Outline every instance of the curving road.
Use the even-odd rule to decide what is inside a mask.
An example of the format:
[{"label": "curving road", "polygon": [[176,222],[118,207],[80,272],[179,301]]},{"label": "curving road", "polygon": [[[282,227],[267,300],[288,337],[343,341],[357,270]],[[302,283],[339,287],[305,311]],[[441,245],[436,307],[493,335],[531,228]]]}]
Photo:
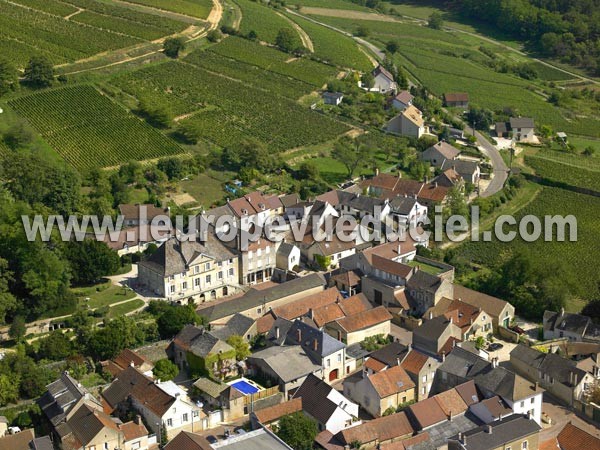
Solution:
[{"label": "curving road", "polygon": [[[474,134],[476,138],[478,146],[482,152],[489,158],[493,168],[493,172],[494,176],[485,191],[481,193],[481,197],[488,197],[502,190],[508,177],[509,169],[502,157],[499,150],[493,145],[482,135],[478,132],[476,130]],[[473,135],[473,129],[467,126],[465,129],[465,133]]]}]

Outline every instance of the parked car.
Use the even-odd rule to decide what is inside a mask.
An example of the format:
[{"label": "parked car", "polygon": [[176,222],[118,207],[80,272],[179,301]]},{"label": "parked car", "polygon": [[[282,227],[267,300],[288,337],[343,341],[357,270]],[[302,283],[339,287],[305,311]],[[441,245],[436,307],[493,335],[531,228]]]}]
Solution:
[{"label": "parked car", "polygon": [[207,435],[209,436],[206,436],[206,440],[211,444],[214,444],[218,442],[218,440],[215,436],[211,435]]},{"label": "parked car", "polygon": [[499,350],[503,348],[503,344],[499,343],[493,343],[488,346],[488,351],[495,351]]},{"label": "parked car", "polygon": [[521,335],[524,334],[525,334],[525,330],[524,330],[520,327],[515,325],[515,326],[510,327],[509,329]]}]

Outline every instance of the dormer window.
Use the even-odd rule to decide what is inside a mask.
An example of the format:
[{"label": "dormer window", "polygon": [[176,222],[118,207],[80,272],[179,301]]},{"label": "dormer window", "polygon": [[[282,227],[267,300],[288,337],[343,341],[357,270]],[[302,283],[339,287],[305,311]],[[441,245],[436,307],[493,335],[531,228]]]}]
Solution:
[{"label": "dormer window", "polygon": [[248,215],[248,210],[244,208],[242,208],[241,212],[243,213],[241,214]]}]

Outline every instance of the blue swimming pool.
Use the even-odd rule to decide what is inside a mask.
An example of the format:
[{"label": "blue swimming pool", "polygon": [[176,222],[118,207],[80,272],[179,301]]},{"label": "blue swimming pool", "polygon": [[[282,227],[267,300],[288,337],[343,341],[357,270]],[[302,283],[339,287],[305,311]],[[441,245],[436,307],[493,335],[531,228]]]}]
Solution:
[{"label": "blue swimming pool", "polygon": [[258,392],[259,392],[260,389],[256,387],[244,380],[240,380],[230,384],[233,387],[239,391],[246,395],[254,394]]}]

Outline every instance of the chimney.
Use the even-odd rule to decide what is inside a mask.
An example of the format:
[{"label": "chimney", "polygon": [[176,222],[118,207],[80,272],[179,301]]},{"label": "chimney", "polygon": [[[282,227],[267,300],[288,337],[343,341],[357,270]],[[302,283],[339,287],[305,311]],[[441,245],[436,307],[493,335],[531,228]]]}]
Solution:
[{"label": "chimney", "polygon": [[318,341],[315,337],[315,339],[313,339],[313,350],[316,351],[318,350]]},{"label": "chimney", "polygon": [[130,367],[135,367],[134,361],[130,361]]},{"label": "chimney", "polygon": [[434,184],[435,188],[439,187],[438,186],[438,184],[437,180]]},{"label": "chimney", "polygon": [[449,323],[452,324],[453,324],[453,319],[451,316],[449,319]]},{"label": "chimney", "polygon": [[561,307],[560,312],[560,317],[564,316],[565,312],[564,307]]},{"label": "chimney", "polygon": [[528,411],[527,413],[527,417],[530,421],[531,420],[533,419],[533,415],[532,415],[531,411]]},{"label": "chimney", "polygon": [[301,329],[298,328],[297,331],[297,340],[300,344],[302,339],[302,334]]},{"label": "chimney", "polygon": [[453,418],[453,414],[452,410],[449,410],[449,421],[452,422]]},{"label": "chimney", "polygon": [[280,330],[279,326],[276,326],[275,329],[275,335],[276,339],[279,339],[280,337]]},{"label": "chimney", "polygon": [[397,365],[400,366],[401,364],[400,358],[398,356],[396,359],[397,361]]},{"label": "chimney", "polygon": [[433,313],[431,310],[429,313],[429,320],[432,320],[433,318]]},{"label": "chimney", "polygon": [[407,346],[407,352],[410,352],[412,349],[412,345],[410,342]]},{"label": "chimney", "polygon": [[141,425],[142,422],[141,417],[139,414],[135,416],[134,421],[137,425]]},{"label": "chimney", "polygon": [[397,251],[398,255],[401,255],[401,244],[399,243],[397,247]]},{"label": "chimney", "polygon": [[446,353],[444,350],[442,353],[442,362],[446,361],[445,360]]},{"label": "chimney", "polygon": [[492,434],[492,426],[488,424],[487,426],[486,424],[486,428],[485,432],[488,434]]},{"label": "chimney", "polygon": [[310,319],[314,319],[314,312],[313,308],[310,308],[308,314]]},{"label": "chimney", "polygon": [[534,391],[537,391],[539,386],[539,384],[537,380],[534,384]]},{"label": "chimney", "polygon": [[378,176],[379,174],[379,168],[375,168],[375,176]]}]

